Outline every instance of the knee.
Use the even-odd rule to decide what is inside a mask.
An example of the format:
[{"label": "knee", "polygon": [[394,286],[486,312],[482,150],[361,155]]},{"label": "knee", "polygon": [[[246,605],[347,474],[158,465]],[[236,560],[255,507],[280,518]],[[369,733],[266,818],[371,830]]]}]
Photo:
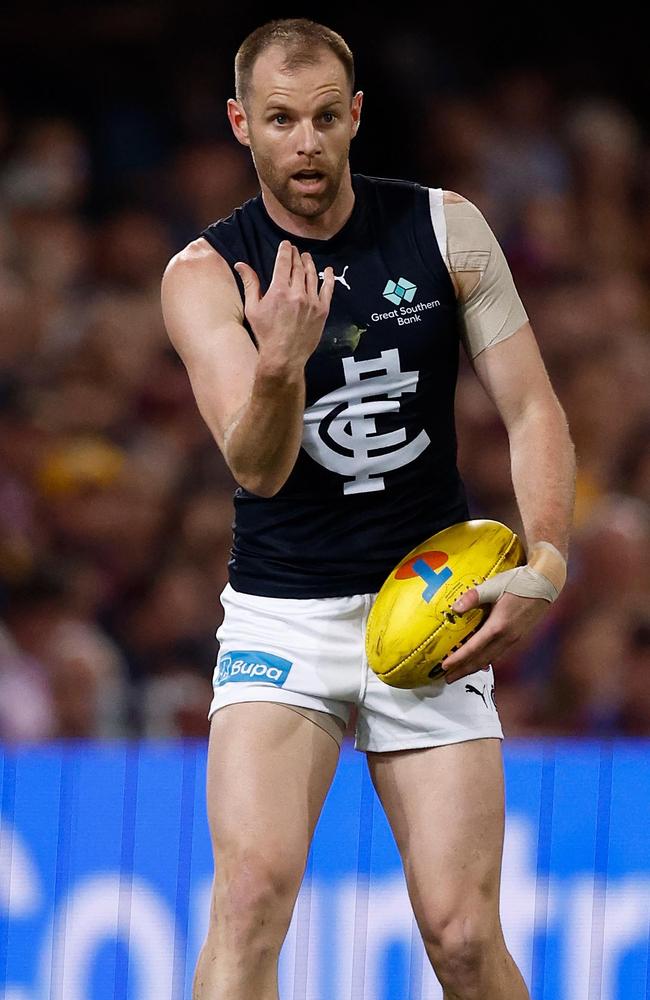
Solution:
[{"label": "knee", "polygon": [[288,928],[302,873],[292,865],[284,864],[278,859],[255,852],[246,852],[221,859],[217,858],[211,903],[210,928],[231,939],[240,940],[243,944],[257,938],[276,938],[278,934],[284,934]]},{"label": "knee", "polygon": [[423,936],[425,945],[435,971],[442,985],[447,989],[466,990],[480,986],[483,980],[490,962],[490,957],[500,939],[499,931],[474,916],[463,914],[444,921],[433,923],[424,929]]}]

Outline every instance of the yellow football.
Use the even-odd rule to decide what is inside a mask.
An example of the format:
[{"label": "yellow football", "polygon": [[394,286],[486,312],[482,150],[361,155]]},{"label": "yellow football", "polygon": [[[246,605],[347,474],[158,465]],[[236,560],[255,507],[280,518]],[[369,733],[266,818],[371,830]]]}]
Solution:
[{"label": "yellow football", "polygon": [[461,594],[498,573],[526,563],[525,551],[518,536],[506,525],[490,519],[476,519],[452,525],[431,536],[408,553],[388,576],[378,593],[369,615],[365,638],[366,652],[369,665],[382,681],[396,688],[412,688],[431,683],[431,674],[442,660],[477,631],[490,608],[483,605],[458,616],[450,607]]}]

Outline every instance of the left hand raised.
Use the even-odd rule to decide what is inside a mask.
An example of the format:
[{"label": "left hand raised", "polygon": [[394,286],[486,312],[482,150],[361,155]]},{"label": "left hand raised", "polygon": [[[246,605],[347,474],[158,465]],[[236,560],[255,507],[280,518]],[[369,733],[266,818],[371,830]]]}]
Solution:
[{"label": "left hand raised", "polygon": [[[442,663],[446,683],[451,683],[489,665],[491,661],[500,657],[526,636],[549,609],[550,602],[542,598],[519,596],[505,591],[496,601],[486,620],[482,623],[477,632],[463,644],[461,648],[445,658]],[[457,613],[462,613],[479,605],[477,589],[472,588],[455,601],[451,609]]]}]

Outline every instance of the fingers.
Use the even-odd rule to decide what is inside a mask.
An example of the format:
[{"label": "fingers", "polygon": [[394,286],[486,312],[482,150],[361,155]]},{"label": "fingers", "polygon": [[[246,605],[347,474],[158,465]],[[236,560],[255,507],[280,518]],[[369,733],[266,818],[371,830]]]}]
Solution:
[{"label": "fingers", "polygon": [[271,283],[289,285],[291,275],[294,249],[289,240],[282,240],[278,246]]},{"label": "fingers", "polygon": [[483,661],[489,648],[497,637],[485,631],[488,627],[486,622],[475,635],[462,644],[461,648],[448,656],[442,661],[442,666],[447,676],[456,669],[470,664],[479,663],[471,669],[477,669],[482,664],[477,661]]},{"label": "fingers", "polygon": [[282,240],[278,247],[271,283],[280,286],[297,285],[301,288],[305,288],[305,270],[302,257],[297,247],[286,240]]},{"label": "fingers", "polygon": [[[316,297],[320,298],[321,304],[327,299],[328,305],[331,298],[334,285],[334,270],[330,265],[325,269],[323,283],[320,294],[318,288],[318,272],[312,256],[309,252],[305,252],[301,255],[305,273],[305,279],[307,291],[310,297]],[[323,287],[326,291],[323,295]]]},{"label": "fingers", "polygon": [[[497,660],[519,643],[548,611],[549,605],[546,600],[523,597],[505,592],[489,610],[487,620],[481,623],[477,631],[457,650],[444,659],[442,664],[447,682],[453,682],[459,678],[482,668],[492,660]],[[478,597],[480,602],[482,596],[479,592]]]},{"label": "fingers", "polygon": [[[442,662],[443,672],[440,676],[444,676],[445,682],[451,684],[463,677],[473,673],[500,659],[505,654],[512,642],[500,639],[496,639],[481,646],[479,651],[475,651],[470,655],[454,661],[453,665],[448,665],[448,657]],[[465,653],[463,647],[456,653]]]},{"label": "fingers", "polygon": [[304,289],[305,285],[305,272],[301,255],[296,246],[291,245],[292,257],[292,268],[290,276],[290,285],[297,285],[300,289]]},{"label": "fingers", "polygon": [[510,621],[497,609],[491,610],[488,618],[468,640],[457,650],[442,661],[442,666],[447,683],[451,683],[460,678],[483,668],[487,664],[501,657],[519,642],[522,634],[520,626]]},{"label": "fingers", "polygon": [[318,288],[318,272],[312,257],[308,252],[302,253],[302,261],[304,269],[307,292],[310,298],[317,298],[322,306],[324,306],[328,312],[332,296],[335,283],[333,266],[329,266],[325,268],[322,286],[319,293]]},{"label": "fingers", "polygon": [[247,305],[260,299],[259,291],[259,279],[254,269],[244,262],[238,262],[233,266],[242,280],[244,287],[245,298]]},{"label": "fingers", "polygon": [[452,684],[460,680],[464,677],[470,676],[481,670],[487,670],[496,660],[496,659],[504,653],[489,653],[479,666],[470,665],[456,670],[451,677],[443,673],[446,684]]},{"label": "fingers", "polygon": [[306,286],[307,292],[310,297],[316,298],[318,294],[318,277],[315,265],[311,253],[305,252],[301,256],[304,269]]},{"label": "fingers", "polygon": [[324,276],[319,295],[320,303],[329,309],[333,293],[335,282],[333,267],[329,266],[324,269]]},{"label": "fingers", "polygon": [[461,595],[452,605],[452,610],[461,613],[483,604],[495,604],[501,597],[517,570],[504,571],[488,579]]},{"label": "fingers", "polygon": [[287,240],[283,240],[278,247],[271,283],[277,285],[298,285],[305,288],[309,296],[318,296],[321,303],[329,308],[335,284],[334,271],[332,266],[325,267],[320,293],[318,289],[318,272],[312,256],[307,250],[301,254],[297,247]]}]

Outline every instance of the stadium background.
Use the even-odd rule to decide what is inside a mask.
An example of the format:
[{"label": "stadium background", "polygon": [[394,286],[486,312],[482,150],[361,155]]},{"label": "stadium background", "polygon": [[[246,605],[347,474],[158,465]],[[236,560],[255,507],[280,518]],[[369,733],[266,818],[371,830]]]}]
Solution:
[{"label": "stadium background", "polygon": [[[642,34],[631,24],[584,19],[571,32],[549,13],[524,29],[523,14],[496,21],[477,11],[373,14],[329,6],[300,11],[167,3],[9,6],[0,15],[0,739],[5,745],[0,871],[7,876],[20,825],[19,797],[42,787],[36,777],[19,780],[41,753],[95,761],[91,739],[142,737],[204,738],[232,522],[232,479],[196,409],[187,377],[163,330],[159,305],[160,276],[167,260],[203,227],[257,192],[248,152],[235,142],[225,116],[235,50],[250,29],[273,16],[308,15],[342,32],[355,54],[358,87],[365,95],[361,130],[350,151],[353,171],[405,178],[459,191],[480,206],[503,244],[557,393],[567,413],[578,456],[578,498],[568,586],[536,632],[497,668],[497,705],[513,753],[539,754],[539,801],[532,809],[533,871],[545,881],[543,803],[553,803],[554,738],[589,738],[575,753],[595,754],[593,878],[609,871],[603,851],[618,827],[604,822],[613,784],[612,739],[650,736],[649,506],[650,502],[650,218],[649,81]],[[505,434],[496,413],[463,357],[457,397],[459,461],[475,516],[495,517],[518,529]],[[50,834],[84,809],[62,764]],[[648,879],[650,856],[640,849],[634,863],[620,862],[618,875]],[[619,996],[642,1000],[642,951],[625,974],[637,977]],[[643,743],[633,743],[636,766],[623,780],[638,783],[648,770]],[[7,982],[35,983],[7,952]],[[547,975],[543,997],[563,996]],[[28,838],[25,843],[41,861],[45,847]],[[553,962],[552,937],[541,961]],[[8,916],[0,946],[11,941]],[[584,1000],[602,997],[587,984]],[[47,921],[54,895],[38,918]]]}]

